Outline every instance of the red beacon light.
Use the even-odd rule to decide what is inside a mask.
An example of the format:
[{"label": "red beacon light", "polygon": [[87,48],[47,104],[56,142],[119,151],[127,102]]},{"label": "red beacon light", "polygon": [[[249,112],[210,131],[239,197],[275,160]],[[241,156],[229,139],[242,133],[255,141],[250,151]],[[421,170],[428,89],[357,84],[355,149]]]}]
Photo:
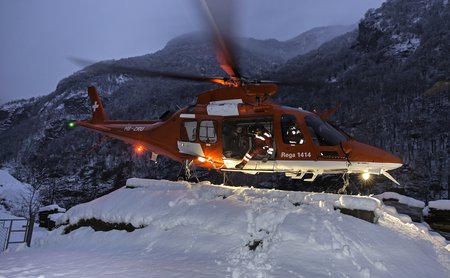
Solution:
[{"label": "red beacon light", "polygon": [[134,149],[137,154],[141,154],[144,153],[145,149],[144,146],[140,145],[136,145]]}]

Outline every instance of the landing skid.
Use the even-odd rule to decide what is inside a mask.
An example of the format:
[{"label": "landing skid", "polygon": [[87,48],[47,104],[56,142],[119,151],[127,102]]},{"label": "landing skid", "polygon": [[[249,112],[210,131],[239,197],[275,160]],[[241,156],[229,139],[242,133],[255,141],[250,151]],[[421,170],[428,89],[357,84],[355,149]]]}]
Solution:
[{"label": "landing skid", "polygon": [[228,185],[230,181],[229,176],[228,178],[228,173],[226,172],[221,171],[223,172],[221,172],[223,176],[223,183],[221,184],[226,185]]},{"label": "landing skid", "polygon": [[185,160],[182,164],[182,165],[177,178],[178,181],[190,181],[193,177],[198,183],[199,181],[197,173],[194,168],[192,168],[193,164],[193,161],[191,160]]},{"label": "landing skid", "polygon": [[343,183],[343,187],[339,189],[337,193],[340,194],[344,194],[344,195],[348,194],[347,190],[350,184],[350,180],[349,173],[344,173],[342,176]]}]

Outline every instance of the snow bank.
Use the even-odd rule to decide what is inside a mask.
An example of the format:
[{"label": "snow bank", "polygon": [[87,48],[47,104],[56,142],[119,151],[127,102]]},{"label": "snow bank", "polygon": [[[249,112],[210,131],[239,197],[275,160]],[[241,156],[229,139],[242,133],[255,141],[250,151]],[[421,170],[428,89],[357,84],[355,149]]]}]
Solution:
[{"label": "snow bank", "polygon": [[0,211],[0,219],[5,220],[21,219],[22,219],[24,218],[17,217],[10,214],[6,212]]},{"label": "snow bank", "polygon": [[394,192],[384,192],[384,193],[377,195],[373,197],[376,198],[382,201],[382,200],[393,199],[398,200],[398,202],[412,207],[423,208],[425,207],[425,203],[423,202],[410,197],[405,196]]},{"label": "snow bank", "polygon": [[[410,223],[404,223],[394,215],[385,213],[374,198],[318,193],[295,192],[162,181],[133,179],[128,181],[127,185],[134,188],[122,188],[93,201],[69,209],[61,218],[62,222],[74,224],[81,219],[95,218],[114,223],[129,223],[138,228],[132,232],[120,231],[96,232],[88,227],[81,227],[63,236],[63,227],[46,234],[32,244],[32,248],[0,254],[0,276],[13,277],[208,277],[450,277],[450,254],[442,237],[431,235],[427,230]],[[380,215],[379,224],[375,225],[340,213],[334,209],[336,202],[344,206],[371,209],[375,208]]]},{"label": "snow bank", "polygon": [[48,217],[49,220],[50,218],[50,220],[55,222],[56,223],[61,218],[64,216],[64,213],[52,213],[54,214],[50,214]]},{"label": "snow bank", "polygon": [[[212,187],[209,183],[192,184],[185,182],[160,181],[134,178],[127,181],[126,187],[91,202],[77,206],[69,210],[60,220],[60,224],[64,223],[75,224],[82,219],[96,219],[111,223],[129,223],[136,227],[146,226],[154,221],[155,215],[158,216],[169,213],[170,209],[176,206],[181,202],[192,206],[201,203],[216,201],[227,198],[243,202],[250,200],[259,199],[262,195],[266,204],[281,203],[285,206],[299,205],[304,204],[314,205],[331,210],[336,206],[340,208],[357,209],[373,211],[380,206],[378,200],[370,197],[354,196],[344,196],[336,194],[300,192],[289,192],[274,190],[265,190],[250,188],[240,188],[216,185]],[[174,195],[179,195],[176,200],[172,200],[167,203],[166,198]],[[155,195],[161,197],[155,199]]]},{"label": "snow bank", "polygon": [[53,211],[62,212],[60,213],[66,212],[66,209],[62,208],[59,206],[55,204],[51,205],[50,205],[42,207],[39,210],[39,212],[52,211]]},{"label": "snow bank", "polygon": [[3,198],[7,198],[10,196],[14,196],[21,193],[25,190],[26,184],[23,183],[19,181],[9,174],[7,170],[3,169],[0,169],[0,193]]},{"label": "snow bank", "polygon": [[425,216],[429,216],[430,210],[431,209],[445,211],[450,211],[450,200],[438,200],[436,201],[430,201],[428,206],[426,206],[423,210],[423,215]]},{"label": "snow bank", "polygon": [[430,201],[428,207],[432,209],[443,210],[450,210],[450,200],[438,200],[436,201]]},{"label": "snow bank", "polygon": [[[30,185],[23,183],[19,181],[9,174],[6,169],[0,169],[0,197],[5,203],[13,212],[19,209],[22,201],[22,197],[27,193],[27,189]],[[5,210],[1,204],[0,205],[0,210]]]},{"label": "snow bank", "polygon": [[339,196],[339,200],[335,202],[335,206],[341,208],[345,208],[349,209],[356,210],[375,211],[378,207],[379,208],[381,204],[380,201],[374,198],[367,197],[353,196],[344,195],[340,197]]}]

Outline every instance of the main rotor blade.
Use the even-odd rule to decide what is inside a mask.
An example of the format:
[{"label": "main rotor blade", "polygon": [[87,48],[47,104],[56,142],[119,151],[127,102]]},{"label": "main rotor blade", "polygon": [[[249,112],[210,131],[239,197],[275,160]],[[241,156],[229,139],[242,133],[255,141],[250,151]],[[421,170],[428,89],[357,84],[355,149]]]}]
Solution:
[{"label": "main rotor blade", "polygon": [[117,72],[125,74],[129,74],[138,76],[147,77],[159,77],[177,79],[194,81],[205,82],[213,82],[217,83],[215,79],[224,79],[219,77],[209,77],[198,75],[189,74],[174,72],[165,71],[161,71],[149,69],[136,68],[127,66],[117,65],[108,65],[109,70],[113,72]]},{"label": "main rotor blade", "polygon": [[[211,82],[220,84],[224,85],[227,79],[220,77],[210,77],[198,75],[189,74],[174,72],[153,70],[151,69],[145,69],[129,66],[120,65],[109,62],[97,62],[74,57],[69,57],[68,59],[77,65],[84,68],[88,71],[94,71],[97,73],[115,73],[128,74],[136,76],[147,77],[158,77],[192,81],[205,82]],[[86,68],[91,66],[93,68]]]},{"label": "main rotor blade", "polygon": [[324,82],[314,81],[306,81],[308,80],[302,81],[294,81],[276,80],[258,80],[258,83],[266,84],[267,83],[285,86],[296,86],[308,88],[321,87],[323,87],[325,83]]},{"label": "main rotor blade", "polygon": [[232,78],[240,78],[241,76],[240,72],[236,63],[231,37],[232,37],[232,30],[231,25],[232,23],[233,1],[215,0],[200,0],[212,30],[216,51],[216,57],[222,69]]},{"label": "main rotor blade", "polygon": [[94,64],[98,62],[90,60],[89,60],[81,58],[75,57],[69,56],[71,57],[66,57],[67,59],[75,65],[81,68],[84,68]]},{"label": "main rotor blade", "polygon": [[[69,57],[68,59],[77,65],[84,68],[88,71],[94,71],[97,73],[106,73],[115,74],[113,73],[129,74],[134,76],[149,77],[157,77],[202,82],[210,82],[228,86],[236,86],[232,78],[215,77],[211,77],[199,75],[181,73],[177,72],[161,71],[150,69],[136,68],[138,67],[120,65],[115,62],[111,61],[97,62],[90,60],[73,57]],[[297,86],[305,88],[320,88],[324,86],[325,82],[313,81],[296,81],[274,80],[258,80],[248,79],[244,77],[241,77],[242,84],[274,84],[284,86]]]}]

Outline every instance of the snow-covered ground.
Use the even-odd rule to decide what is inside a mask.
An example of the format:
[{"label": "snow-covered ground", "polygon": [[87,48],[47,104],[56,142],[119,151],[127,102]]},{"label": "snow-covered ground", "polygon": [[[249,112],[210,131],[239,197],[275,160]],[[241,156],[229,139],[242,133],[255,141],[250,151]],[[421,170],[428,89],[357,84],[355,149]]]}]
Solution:
[{"label": "snow-covered ground", "polygon": [[[61,222],[75,224],[81,219],[96,219],[112,223],[129,223],[138,228],[132,232],[114,230],[105,232],[95,231],[89,227],[81,227],[63,236],[63,227],[48,233],[39,229],[31,248],[20,246],[0,254],[0,277],[219,277],[450,277],[450,247],[441,236],[429,232],[424,225],[411,223],[406,217],[400,217],[392,210],[385,208],[375,198],[342,196],[330,194],[295,192],[247,188],[241,188],[191,183],[132,179],[127,182],[136,188],[123,188],[88,203],[71,208],[60,218]],[[377,225],[334,211],[334,206],[368,208],[374,209],[380,217]]]}]

